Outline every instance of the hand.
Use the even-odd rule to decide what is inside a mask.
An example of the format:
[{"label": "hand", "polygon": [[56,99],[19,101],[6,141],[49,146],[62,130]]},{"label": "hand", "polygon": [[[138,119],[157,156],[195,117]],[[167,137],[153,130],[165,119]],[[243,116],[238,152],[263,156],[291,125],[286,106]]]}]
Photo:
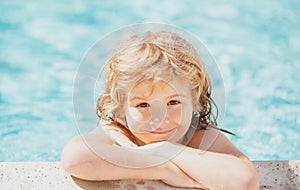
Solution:
[{"label": "hand", "polygon": [[108,131],[109,136],[114,140],[116,144],[122,147],[139,147],[134,143],[124,134],[120,131],[117,131],[112,129]]},{"label": "hand", "polygon": [[180,152],[184,150],[185,146],[179,145],[181,144],[176,144],[171,142],[165,141],[160,141],[162,142],[157,142],[153,143],[138,147],[138,149],[142,152],[144,152],[154,156],[158,156],[164,158],[168,160],[170,160],[180,153]]},{"label": "hand", "polygon": [[193,179],[189,176],[177,166],[172,162],[171,161],[166,163],[167,167],[167,174],[165,174],[163,179],[161,180],[165,183],[172,186],[190,188],[196,188],[207,189],[205,186],[198,182]]},{"label": "hand", "polygon": [[193,179],[182,170],[181,171],[180,167],[175,164],[171,159],[183,150],[184,146],[165,141],[162,142],[157,142],[138,147],[139,151],[141,151],[145,153],[147,153],[153,156],[157,156],[166,159],[166,162],[161,166],[165,167],[165,171],[167,172],[162,175],[162,181],[172,186],[180,187],[193,188],[199,188],[206,189],[206,187]]}]

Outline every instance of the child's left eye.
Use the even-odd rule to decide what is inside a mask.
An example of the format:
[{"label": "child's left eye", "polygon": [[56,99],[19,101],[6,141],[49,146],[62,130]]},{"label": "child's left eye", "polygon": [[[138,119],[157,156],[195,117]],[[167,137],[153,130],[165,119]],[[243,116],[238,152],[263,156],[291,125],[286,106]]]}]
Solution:
[{"label": "child's left eye", "polygon": [[172,100],[170,101],[169,101],[167,105],[176,105],[181,103],[181,102],[176,100]]},{"label": "child's left eye", "polygon": [[135,107],[144,108],[149,107],[149,104],[144,102],[139,104]]}]

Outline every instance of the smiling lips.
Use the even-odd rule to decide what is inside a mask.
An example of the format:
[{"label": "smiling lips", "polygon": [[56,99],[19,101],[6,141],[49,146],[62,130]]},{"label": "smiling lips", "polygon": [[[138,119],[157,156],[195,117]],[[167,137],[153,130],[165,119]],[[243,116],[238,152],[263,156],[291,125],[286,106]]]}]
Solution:
[{"label": "smiling lips", "polygon": [[176,128],[171,128],[173,129],[166,130],[162,130],[148,131],[148,132],[152,134],[166,134],[171,132]]}]

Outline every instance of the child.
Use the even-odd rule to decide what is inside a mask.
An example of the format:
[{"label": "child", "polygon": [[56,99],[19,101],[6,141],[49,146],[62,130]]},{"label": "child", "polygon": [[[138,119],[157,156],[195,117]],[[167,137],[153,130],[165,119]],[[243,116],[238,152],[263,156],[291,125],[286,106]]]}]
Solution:
[{"label": "child", "polygon": [[76,177],[88,180],[108,180],[133,179],[160,180],[172,186],[211,189],[258,189],[259,183],[258,175],[251,161],[234,146],[220,131],[216,126],[215,120],[212,112],[214,104],[211,95],[211,84],[201,59],[192,45],[175,33],[167,32],[148,32],[141,35],[134,35],[122,41],[112,54],[105,71],[105,89],[103,94],[99,97],[97,105],[97,113],[100,118],[100,126],[88,134],[76,137],[69,142],[65,147],[62,154],[62,164],[66,171]]}]

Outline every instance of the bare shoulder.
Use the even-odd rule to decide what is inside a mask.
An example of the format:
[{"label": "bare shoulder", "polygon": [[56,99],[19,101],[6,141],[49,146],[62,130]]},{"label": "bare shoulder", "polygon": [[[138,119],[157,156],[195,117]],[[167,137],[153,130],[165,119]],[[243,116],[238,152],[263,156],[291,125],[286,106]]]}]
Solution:
[{"label": "bare shoulder", "polygon": [[223,133],[218,130],[214,129],[208,129],[206,130],[200,130],[196,131],[188,145],[190,147],[213,152],[228,154],[234,155],[238,157],[243,156],[245,156],[238,149]]},{"label": "bare shoulder", "polygon": [[106,142],[110,141],[110,138],[107,133],[105,127],[99,126],[98,126],[90,132],[81,136],[84,138],[86,138],[90,140],[100,140],[104,142]]},{"label": "bare shoulder", "polygon": [[96,142],[108,144],[112,144],[113,142],[112,138],[109,136],[109,132],[112,130],[118,131],[119,130],[115,127],[114,126],[116,125],[110,124],[103,124],[103,125],[95,127],[93,130],[87,133],[78,135],[72,138],[71,143],[76,143],[81,142],[79,143],[90,142]]},{"label": "bare shoulder", "polygon": [[74,137],[65,145],[61,155],[61,162],[64,168],[69,171],[76,171],[72,169],[83,164],[93,162],[97,162],[101,161],[100,157],[107,151],[109,151],[112,146],[115,142],[109,135],[107,132],[110,126],[102,125],[104,126],[98,126],[88,133],[78,135]]}]

